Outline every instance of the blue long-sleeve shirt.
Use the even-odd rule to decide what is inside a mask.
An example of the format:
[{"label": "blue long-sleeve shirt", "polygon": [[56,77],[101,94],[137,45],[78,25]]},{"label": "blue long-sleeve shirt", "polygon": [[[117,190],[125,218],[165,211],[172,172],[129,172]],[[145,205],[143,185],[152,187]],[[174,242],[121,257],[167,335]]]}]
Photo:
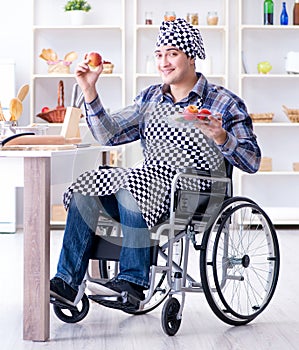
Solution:
[{"label": "blue long-sleeve shirt", "polygon": [[146,116],[157,103],[164,103],[177,104],[183,107],[191,104],[195,104],[200,97],[203,103],[201,107],[209,109],[212,113],[220,113],[222,117],[222,126],[227,132],[227,137],[224,143],[220,145],[216,145],[228,162],[240,169],[249,173],[253,173],[257,171],[260,165],[261,153],[254,133],[253,132],[252,121],[248,114],[247,109],[243,101],[233,93],[223,87],[208,83],[207,79],[202,74],[198,73],[198,81],[190,92],[188,96],[179,102],[174,103],[169,92],[169,86],[161,84],[153,85],[143,90],[135,99],[133,104],[114,113],[108,114],[103,107],[99,97],[90,103],[85,103],[87,118],[87,123],[93,135],[98,142],[104,145],[116,145],[128,143],[140,139],[143,146],[144,129],[146,125]]}]

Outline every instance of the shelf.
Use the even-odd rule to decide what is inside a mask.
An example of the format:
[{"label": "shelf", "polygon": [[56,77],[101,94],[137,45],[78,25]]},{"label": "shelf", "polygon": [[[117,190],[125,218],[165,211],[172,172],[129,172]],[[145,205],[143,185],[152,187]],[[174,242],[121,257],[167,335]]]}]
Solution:
[{"label": "shelf", "polygon": [[293,30],[299,30],[299,26],[293,25],[241,25],[240,28],[242,30],[263,30],[267,31],[280,30],[286,30],[284,31]]},{"label": "shelf", "polygon": [[[33,74],[32,78],[35,79],[56,79],[73,78],[73,79],[75,78],[75,74],[71,74],[72,73],[68,74]],[[100,79],[113,78],[117,78],[122,79],[124,75],[120,74],[113,73],[111,74],[102,74],[100,77]]]},{"label": "shelf", "polygon": [[299,79],[299,74],[276,74],[272,73],[268,74],[261,74],[255,73],[257,74],[240,74],[240,78],[243,79],[278,79],[276,78],[282,79],[280,78],[287,79]]},{"label": "shelf", "polygon": [[264,207],[262,208],[270,218],[275,225],[298,225],[299,223],[299,207]]},{"label": "shelf", "polygon": [[[45,2],[41,0],[33,0],[32,46],[33,52],[31,78],[32,86],[30,100],[30,123],[35,122],[36,116],[43,106],[55,106],[57,99],[57,84],[59,79],[64,80],[64,88],[65,106],[71,101],[72,88],[76,78],[74,73],[76,64],[84,57],[85,53],[94,50],[100,52],[103,59],[111,61],[114,65],[114,70],[112,74],[102,74],[97,84],[102,84],[101,96],[104,106],[112,110],[116,110],[125,106],[126,96],[126,83],[125,79],[127,70],[125,45],[126,33],[126,0],[114,0],[103,11],[100,2],[95,2],[93,9],[86,17],[86,24],[78,25],[73,25],[69,16],[63,11],[57,12],[57,2]],[[48,73],[47,63],[39,57],[42,48],[52,48],[61,60],[67,52],[75,51],[78,55],[77,60],[70,65],[70,74]]]},{"label": "shelf", "polygon": [[[155,72],[155,70],[146,70],[146,57],[151,54],[153,45],[160,27],[160,20],[163,20],[163,14],[167,9],[165,4],[159,0],[154,0],[149,3],[144,0],[134,0],[134,15],[135,19],[134,30],[134,60],[133,64],[134,74],[134,78],[133,95],[138,94],[142,88],[146,87],[149,81],[160,77],[160,74],[147,74],[144,72]],[[212,83],[228,87],[229,42],[229,1],[218,0],[214,2],[213,9],[217,10],[219,17],[219,24],[215,25],[210,25],[206,24],[206,18],[204,14],[211,10],[209,1],[206,0],[201,2],[199,17],[199,24],[194,26],[200,30],[203,34],[207,56],[212,63],[212,70],[207,70],[213,74],[205,74],[205,67],[196,66],[198,71],[202,71],[205,75]],[[176,13],[178,18],[184,17],[182,13],[186,14],[192,12],[198,5],[196,0],[186,2],[176,1],[172,2],[172,8]],[[148,11],[153,11],[153,24],[147,24],[141,22],[144,20],[144,13]]]},{"label": "shelf", "polygon": [[243,177],[247,177],[270,176],[299,176],[299,172],[291,171],[259,171],[254,174],[244,173],[240,173],[240,176]]},{"label": "shelf", "polygon": [[[228,28],[227,27],[226,25],[197,25],[193,27],[200,29],[198,30],[202,31],[203,30],[220,31],[224,31]],[[160,26],[158,25],[151,25],[141,24],[137,24],[136,26],[136,30],[154,30],[158,31]]]},{"label": "shelf", "polygon": [[299,125],[299,123],[285,122],[280,122],[264,123],[260,123],[256,122],[258,123],[253,123],[254,127],[280,127],[278,128],[285,127],[298,127]]},{"label": "shelf", "polygon": [[66,25],[55,25],[53,26],[33,26],[33,29],[34,31],[39,30],[90,30],[90,29],[94,30],[98,29],[101,30],[105,29],[110,30],[123,30],[123,27],[121,26],[107,25],[82,25],[78,26]]},{"label": "shelf", "polygon": [[[299,123],[291,123],[281,108],[283,104],[291,108],[298,108],[298,90],[299,74],[288,74],[286,70],[286,57],[288,52],[296,49],[297,38],[299,33],[299,26],[290,25],[284,26],[277,24],[272,25],[252,24],[263,20],[262,8],[259,0],[239,0],[238,44],[239,58],[239,71],[238,78],[239,88],[238,93],[244,100],[249,111],[268,111],[274,113],[273,121],[269,123],[253,123],[255,133],[263,156],[272,158],[273,171],[259,171],[253,174],[236,171],[236,192],[240,195],[248,196],[257,202],[268,215],[275,225],[299,225],[299,189],[297,185],[299,178],[299,172],[293,171],[293,163],[299,159],[297,152],[299,141],[297,137]],[[273,68],[268,74],[259,74],[257,70],[257,63],[264,61],[269,61]],[[287,4],[289,11],[289,20],[293,19],[290,6],[293,1],[287,0]],[[275,12],[274,23],[279,23],[279,13]],[[244,62],[248,73],[244,74]],[[245,62],[241,59],[245,57]]]}]

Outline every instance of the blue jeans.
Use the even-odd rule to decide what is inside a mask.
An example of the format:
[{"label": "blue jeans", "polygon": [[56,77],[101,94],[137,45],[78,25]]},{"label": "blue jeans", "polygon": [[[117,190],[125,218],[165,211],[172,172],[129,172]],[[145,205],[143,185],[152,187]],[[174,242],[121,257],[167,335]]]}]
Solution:
[{"label": "blue jeans", "polygon": [[120,220],[123,236],[123,240],[120,257],[120,270],[117,278],[128,281],[149,288],[150,251],[150,233],[133,196],[126,190],[121,189],[114,195],[98,197],[85,196],[79,193],[74,193],[70,203],[68,213],[62,248],[60,254],[58,263],[56,276],[60,278],[77,290],[85,275],[92,249],[93,240],[97,226],[100,210],[104,208],[109,215]]}]

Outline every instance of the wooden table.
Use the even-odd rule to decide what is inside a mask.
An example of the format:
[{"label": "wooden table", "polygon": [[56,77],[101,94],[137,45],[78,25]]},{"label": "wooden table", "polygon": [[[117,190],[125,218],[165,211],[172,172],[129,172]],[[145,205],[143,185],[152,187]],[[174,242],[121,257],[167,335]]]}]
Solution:
[{"label": "wooden table", "polygon": [[[36,149],[39,147],[33,147],[30,151],[28,147],[23,150],[0,150],[0,157],[15,157],[24,159],[24,289],[23,312],[23,340],[44,341],[49,340],[50,328],[49,320],[50,318],[49,288],[50,270],[50,204],[51,170],[51,161],[55,157],[66,157],[70,156],[75,157],[81,154],[88,156],[92,151],[98,153],[110,151],[112,147],[96,147],[64,149],[57,147],[51,147]],[[63,172],[71,171],[71,169],[64,168]]]}]

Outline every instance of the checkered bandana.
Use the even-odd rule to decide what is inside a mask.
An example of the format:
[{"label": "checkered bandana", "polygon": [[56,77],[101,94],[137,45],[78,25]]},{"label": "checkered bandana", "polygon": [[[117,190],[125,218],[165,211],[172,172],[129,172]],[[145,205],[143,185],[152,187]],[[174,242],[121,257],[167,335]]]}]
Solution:
[{"label": "checkered bandana", "polygon": [[179,18],[173,21],[166,21],[162,22],[156,43],[156,47],[165,46],[173,46],[179,49],[184,52],[188,56],[194,58],[197,56],[201,59],[205,59],[206,56],[202,38],[199,30],[181,18]]}]

